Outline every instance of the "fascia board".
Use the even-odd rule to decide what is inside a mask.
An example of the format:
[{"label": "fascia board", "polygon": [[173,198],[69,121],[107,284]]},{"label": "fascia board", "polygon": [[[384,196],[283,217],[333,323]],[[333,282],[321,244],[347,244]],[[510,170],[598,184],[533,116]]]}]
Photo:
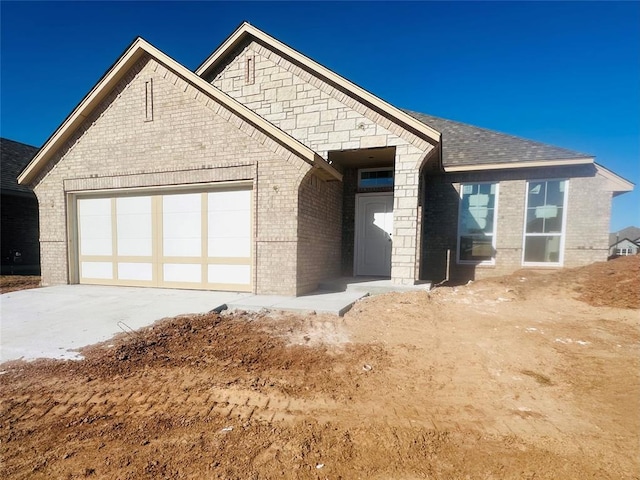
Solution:
[{"label": "fascia board", "polygon": [[402,126],[409,127],[427,137],[433,142],[439,143],[442,135],[436,130],[423,123],[332,71],[314,61],[290,47],[249,24],[245,22],[221,44],[219,48],[195,71],[196,75],[203,76],[212,68],[247,35],[250,35],[280,52],[337,86],[379,110],[388,114]]},{"label": "fascia board", "polygon": [[37,174],[41,166],[45,164],[52,154],[75,130],[86,117],[91,110],[103,99],[133,63],[146,53],[173,70],[210,96],[218,102],[264,132],[278,142],[286,146],[294,152],[298,154],[309,163],[325,170],[333,177],[338,180],[342,180],[342,175],[333,167],[318,156],[315,152],[246,107],[207,82],[141,38],[137,38],[127,50],[60,126],[25,169],[18,178],[18,184],[28,184]]},{"label": "fascia board", "polygon": [[143,52],[140,48],[141,42],[145,41],[138,37],[83,99],[48,139],[42,147],[18,177],[18,184],[28,184],[38,172],[40,166],[48,160],[50,154],[62,143],[68,139],[75,129],[87,117],[87,113],[103,99],[109,91],[120,79],[118,74],[137,61]]},{"label": "fascia board", "polygon": [[606,178],[612,185],[614,189],[614,193],[622,193],[632,191],[635,185],[631,182],[618,175],[602,166],[596,163],[596,168],[598,173],[602,176]]},{"label": "fascia board", "polygon": [[541,161],[514,162],[512,163],[499,163],[483,164],[456,166],[444,166],[444,171],[448,173],[461,172],[467,172],[491,170],[514,169],[543,167],[566,166],[586,164],[593,164],[595,160],[591,157],[586,158],[553,160]]}]

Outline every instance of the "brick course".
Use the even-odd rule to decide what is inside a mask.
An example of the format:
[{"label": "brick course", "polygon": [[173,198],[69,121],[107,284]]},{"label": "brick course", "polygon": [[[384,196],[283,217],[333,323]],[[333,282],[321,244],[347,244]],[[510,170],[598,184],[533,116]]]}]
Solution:
[{"label": "brick course", "polygon": [[[256,41],[246,41],[215,71],[207,79],[211,83],[315,151],[326,160],[330,151],[349,150],[391,146],[396,146],[394,201],[394,220],[408,224],[405,228],[394,228],[394,243],[392,255],[392,280],[399,284],[413,284],[417,278],[418,218],[418,172],[424,159],[433,150],[433,146],[421,138],[350,96]],[[246,83],[245,69],[248,56],[255,60],[255,82]],[[401,244],[403,249],[401,253],[396,246]]]},{"label": "brick course", "polygon": [[[449,277],[455,281],[464,281],[511,273],[520,268],[538,269],[541,267],[522,267],[522,261],[525,212],[526,182],[538,179],[568,179],[568,192],[563,267],[573,267],[607,259],[608,249],[608,231],[612,193],[608,188],[606,178],[597,175],[593,164],[573,167],[539,168],[459,174],[425,176],[424,223],[422,277],[437,282],[447,277],[447,252],[450,252]],[[495,265],[472,265],[458,264],[456,260],[459,193],[460,183],[495,182],[499,183]]]},{"label": "brick course", "polygon": [[[40,202],[42,267],[43,285],[69,283],[65,192],[154,186],[158,187],[232,180],[253,180],[256,206],[254,232],[255,292],[294,295],[297,291],[298,185],[311,170],[310,165],[225,108],[210,99],[166,67],[147,57],[138,63],[85,122],[34,182],[34,190]],[[145,82],[153,78],[154,100],[153,121],[145,121]]]}]

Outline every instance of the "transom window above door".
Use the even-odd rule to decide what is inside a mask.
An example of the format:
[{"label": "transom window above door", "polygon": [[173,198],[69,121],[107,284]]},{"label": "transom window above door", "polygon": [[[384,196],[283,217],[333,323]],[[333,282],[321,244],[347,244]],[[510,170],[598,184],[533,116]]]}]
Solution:
[{"label": "transom window above door", "polygon": [[385,187],[391,188],[394,184],[393,167],[382,167],[380,168],[374,168],[360,169],[358,172],[358,189],[386,188]]}]

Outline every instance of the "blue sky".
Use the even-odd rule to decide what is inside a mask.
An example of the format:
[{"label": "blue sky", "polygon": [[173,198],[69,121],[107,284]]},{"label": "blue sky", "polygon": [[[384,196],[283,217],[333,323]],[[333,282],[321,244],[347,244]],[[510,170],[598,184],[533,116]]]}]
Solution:
[{"label": "blue sky", "polygon": [[[303,53],[395,105],[596,155],[596,161],[640,186],[640,2],[406,2],[320,2],[232,2],[1,2],[0,135],[40,147],[136,36],[141,36],[192,70],[197,67],[244,19]],[[613,199],[612,230],[640,224],[640,191],[636,190]]]}]

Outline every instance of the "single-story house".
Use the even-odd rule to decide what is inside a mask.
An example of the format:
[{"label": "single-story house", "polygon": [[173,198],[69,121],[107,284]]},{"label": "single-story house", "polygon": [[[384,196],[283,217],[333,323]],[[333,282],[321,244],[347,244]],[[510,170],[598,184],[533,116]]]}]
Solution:
[{"label": "single-story house", "polygon": [[511,272],[522,267],[549,268],[580,265],[607,258],[611,197],[632,189],[633,185],[595,162],[593,156],[397,108],[247,23],[243,23],[193,72],[142,39],[136,39],[53,134],[18,179],[35,190],[40,205],[43,284],[85,283],[247,291],[263,294],[299,295],[314,290],[320,281],[341,275],[389,277],[395,285],[412,285],[423,280],[478,278]]},{"label": "single-story house", "polygon": [[1,270],[2,274],[40,274],[40,260],[38,208],[38,202],[34,193],[28,186],[18,184],[17,177],[32,159],[38,150],[37,148],[23,143],[0,137],[0,245]]},{"label": "single-story house", "polygon": [[632,255],[637,255],[640,251],[640,228],[631,226],[609,235],[609,256],[612,257]]}]

